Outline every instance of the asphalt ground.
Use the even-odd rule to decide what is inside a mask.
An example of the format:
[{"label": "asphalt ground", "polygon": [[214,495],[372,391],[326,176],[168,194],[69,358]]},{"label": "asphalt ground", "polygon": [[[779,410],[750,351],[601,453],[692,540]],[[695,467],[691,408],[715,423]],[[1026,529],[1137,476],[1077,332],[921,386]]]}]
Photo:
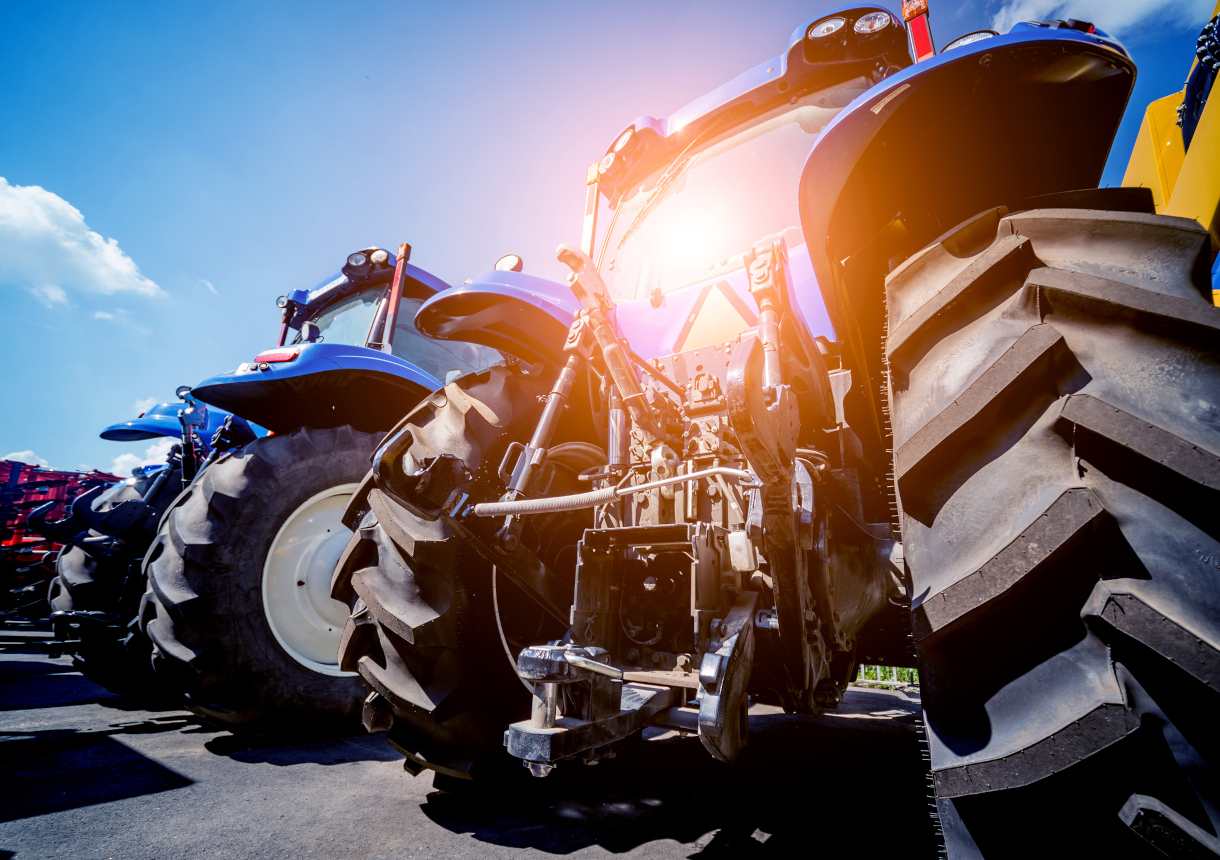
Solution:
[{"label": "asphalt ground", "polygon": [[430,776],[411,777],[380,734],[292,744],[236,736],[204,725],[186,710],[148,710],[140,703],[108,693],[73,670],[69,657],[53,659],[33,648],[10,644],[0,651],[0,860],[192,858],[536,858],[550,855],[635,858],[934,857],[917,727],[918,693],[851,688],[838,712],[817,718],[792,717],[757,705],[751,712],[749,743],[736,765],[716,763],[695,739],[650,729],[643,743],[595,766],[562,765],[546,779],[524,779],[510,790],[466,796],[435,791]]}]

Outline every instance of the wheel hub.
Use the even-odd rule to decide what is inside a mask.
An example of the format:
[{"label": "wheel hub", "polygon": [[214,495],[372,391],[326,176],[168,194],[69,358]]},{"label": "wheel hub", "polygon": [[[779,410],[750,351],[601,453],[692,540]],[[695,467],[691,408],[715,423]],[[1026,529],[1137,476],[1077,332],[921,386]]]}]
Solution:
[{"label": "wheel hub", "polygon": [[327,489],[306,500],[290,514],[272,541],[264,565],[262,595],[265,617],[276,640],[294,660],[312,670],[326,675],[351,675],[338,669],[337,650],[349,613],[348,606],[330,597],[330,577],[352,534],[341,522],[342,513],[358,484],[348,483]]}]

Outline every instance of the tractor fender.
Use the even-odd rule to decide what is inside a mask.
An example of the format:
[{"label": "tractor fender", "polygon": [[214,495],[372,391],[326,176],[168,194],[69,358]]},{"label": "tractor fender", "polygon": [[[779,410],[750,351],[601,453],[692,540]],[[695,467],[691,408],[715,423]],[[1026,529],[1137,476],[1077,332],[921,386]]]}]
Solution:
[{"label": "tractor fender", "polygon": [[423,304],[416,314],[415,325],[422,332],[437,339],[469,342],[498,349],[528,363],[543,362],[550,364],[562,363],[561,353],[566,334],[580,305],[567,285],[519,272],[490,270],[464,284],[438,293]]},{"label": "tractor fender", "polygon": [[281,347],[274,352],[292,355],[291,360],[242,362],[235,370],[209,377],[193,388],[191,394],[201,401],[232,412],[281,434],[303,426],[326,428],[349,424],[361,431],[386,430],[398,421],[425,394],[442,386],[443,382],[413,363],[392,354],[358,346],[320,342]]},{"label": "tractor fender", "polygon": [[[108,441],[125,442],[141,441],[161,437],[181,438],[183,429],[178,418],[178,412],[187,407],[185,403],[177,402],[166,402],[154,406],[135,419],[110,425],[101,432],[100,438]],[[209,408],[206,426],[200,430],[200,435],[207,441],[223,424],[230,413],[221,409]]]}]

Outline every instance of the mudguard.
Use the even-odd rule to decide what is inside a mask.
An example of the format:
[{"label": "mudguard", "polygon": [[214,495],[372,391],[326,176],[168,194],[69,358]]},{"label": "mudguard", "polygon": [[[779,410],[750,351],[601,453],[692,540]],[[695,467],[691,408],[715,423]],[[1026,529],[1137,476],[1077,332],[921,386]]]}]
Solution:
[{"label": "mudguard", "polygon": [[440,387],[444,383],[414,364],[396,356],[360,346],[320,342],[283,347],[275,352],[295,355],[288,361],[242,363],[237,369],[205,379],[191,391],[200,401],[232,412],[273,431],[281,433],[303,426],[323,428],[349,424],[361,431],[369,432],[391,428],[425,394]]},{"label": "mudguard", "polygon": [[1029,198],[1097,186],[1134,82],[1135,66],[1121,44],[1105,35],[1020,23],[1010,33],[956,48],[892,75],[838,115],[824,130],[809,155],[800,182],[800,212],[814,273],[854,384],[845,403],[846,417],[878,468],[885,462],[879,382],[883,373],[881,349],[885,323],[884,278],[892,266],[971,216],[1002,204],[1017,210]]},{"label": "mudguard", "polygon": [[502,350],[527,363],[544,362],[550,364],[562,363],[561,350],[572,320],[580,305],[567,285],[518,272],[491,270],[481,274],[468,283],[437,294],[423,304],[416,314],[415,325],[422,332],[437,339],[469,342]]},{"label": "mudguard", "polygon": [[[154,406],[135,419],[110,425],[101,432],[100,437],[106,441],[127,442],[140,441],[162,437],[181,438],[182,428],[177,414],[187,405],[180,402],[166,402]],[[222,426],[230,413],[220,409],[209,409],[207,423],[200,433],[203,438],[208,439]]]}]

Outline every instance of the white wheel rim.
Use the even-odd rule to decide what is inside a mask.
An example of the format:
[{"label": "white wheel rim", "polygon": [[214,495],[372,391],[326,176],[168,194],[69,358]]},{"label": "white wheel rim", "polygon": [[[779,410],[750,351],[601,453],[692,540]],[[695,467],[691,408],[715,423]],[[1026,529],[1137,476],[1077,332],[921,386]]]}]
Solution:
[{"label": "white wheel rim", "polygon": [[336,654],[349,614],[349,607],[330,597],[330,585],[333,572],[352,534],[341,522],[343,511],[358,485],[351,483],[332,487],[313,496],[292,512],[274,538],[267,554],[263,572],[262,593],[264,613],[275,639],[294,660],[315,672],[333,676],[351,676],[356,673],[340,671]]}]

